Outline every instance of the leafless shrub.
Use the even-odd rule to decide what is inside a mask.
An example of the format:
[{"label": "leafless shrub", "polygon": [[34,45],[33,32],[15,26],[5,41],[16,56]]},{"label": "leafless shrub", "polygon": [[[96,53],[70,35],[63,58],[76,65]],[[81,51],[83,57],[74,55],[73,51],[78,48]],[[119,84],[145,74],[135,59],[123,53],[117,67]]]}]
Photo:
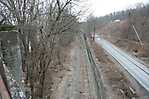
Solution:
[{"label": "leafless shrub", "polygon": [[31,89],[32,99],[43,99],[47,98],[45,93],[44,90],[46,87],[45,83],[46,77],[51,77],[46,75],[49,69],[49,68],[53,63],[54,62],[58,64],[61,64],[61,49],[67,46],[72,42],[75,37],[75,33],[78,32],[78,16],[80,12],[73,11],[73,10],[74,5],[79,1],[77,0],[50,0],[46,1],[38,0],[0,0],[0,8],[3,8],[5,11],[0,10],[0,14],[3,18],[4,19],[0,22],[6,21],[10,23],[16,25],[19,33],[20,42],[22,57],[24,71],[26,72],[26,83]]}]

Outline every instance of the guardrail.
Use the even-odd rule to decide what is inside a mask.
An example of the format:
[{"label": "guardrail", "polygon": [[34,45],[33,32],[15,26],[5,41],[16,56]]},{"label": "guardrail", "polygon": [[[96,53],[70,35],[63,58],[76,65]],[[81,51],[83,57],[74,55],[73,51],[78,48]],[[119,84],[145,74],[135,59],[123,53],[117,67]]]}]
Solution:
[{"label": "guardrail", "polygon": [[89,46],[86,35],[84,33],[83,37],[85,44],[86,49],[90,64],[91,64],[91,69],[92,69],[95,82],[96,89],[97,93],[97,98],[100,99],[105,99],[105,95],[103,85],[101,78],[100,73],[97,67],[93,57],[92,54],[92,53]]}]

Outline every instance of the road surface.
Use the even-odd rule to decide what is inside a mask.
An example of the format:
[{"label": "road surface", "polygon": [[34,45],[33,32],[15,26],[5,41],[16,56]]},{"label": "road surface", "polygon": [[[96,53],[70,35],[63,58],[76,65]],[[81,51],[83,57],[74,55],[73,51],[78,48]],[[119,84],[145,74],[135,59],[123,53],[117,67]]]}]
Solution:
[{"label": "road surface", "polygon": [[106,51],[116,60],[120,63],[123,68],[133,77],[134,77],[135,80],[143,87],[149,92],[149,68],[147,68],[147,66],[139,61],[137,61],[138,59],[137,60],[133,57],[124,52],[117,47],[111,43],[103,39],[98,36],[97,35],[95,41]]}]

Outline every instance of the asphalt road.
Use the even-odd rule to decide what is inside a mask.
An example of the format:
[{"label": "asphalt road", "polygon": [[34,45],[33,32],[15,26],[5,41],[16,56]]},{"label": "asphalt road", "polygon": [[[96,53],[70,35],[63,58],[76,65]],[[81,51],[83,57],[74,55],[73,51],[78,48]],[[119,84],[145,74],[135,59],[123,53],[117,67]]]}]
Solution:
[{"label": "asphalt road", "polygon": [[111,43],[101,38],[99,37],[101,36],[96,35],[96,37],[95,41],[106,51],[116,60],[118,61],[116,62],[119,62],[124,69],[133,77],[134,77],[137,82],[149,92],[149,68],[146,68],[149,66],[146,66],[146,65],[139,61],[138,60],[140,59],[137,59],[128,54],[121,50],[117,47]]}]

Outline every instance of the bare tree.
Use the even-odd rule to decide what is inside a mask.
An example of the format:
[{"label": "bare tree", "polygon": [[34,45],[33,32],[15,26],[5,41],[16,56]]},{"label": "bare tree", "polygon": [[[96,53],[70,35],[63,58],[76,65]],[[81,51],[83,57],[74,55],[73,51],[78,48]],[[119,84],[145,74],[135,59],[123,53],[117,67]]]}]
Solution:
[{"label": "bare tree", "polygon": [[40,7],[38,7],[40,3],[39,0],[0,0],[1,7],[5,7],[5,10],[6,8],[8,12],[11,13],[13,19],[17,19],[12,22],[15,22],[20,25],[20,24],[24,24],[28,22],[31,22],[37,18],[38,10],[39,10],[38,8]]},{"label": "bare tree", "polygon": [[9,12],[6,16],[4,12],[1,13],[4,14],[3,18],[6,19],[4,20],[9,19],[10,23],[17,25],[21,42],[20,46],[21,46],[22,50],[23,64],[25,68],[27,78],[25,82],[29,85],[30,89],[31,87],[32,99],[44,99],[50,97],[44,91],[46,88],[45,82],[46,82],[47,75],[46,75],[49,69],[49,68],[54,60],[55,56],[59,58],[59,53],[60,55],[61,50],[60,46],[66,46],[67,43],[71,42],[74,36],[74,32],[77,32],[78,16],[80,14],[78,10],[78,13],[72,11],[72,8],[77,1],[73,0],[50,0],[46,1],[38,0],[0,0],[1,7],[3,7]]}]

